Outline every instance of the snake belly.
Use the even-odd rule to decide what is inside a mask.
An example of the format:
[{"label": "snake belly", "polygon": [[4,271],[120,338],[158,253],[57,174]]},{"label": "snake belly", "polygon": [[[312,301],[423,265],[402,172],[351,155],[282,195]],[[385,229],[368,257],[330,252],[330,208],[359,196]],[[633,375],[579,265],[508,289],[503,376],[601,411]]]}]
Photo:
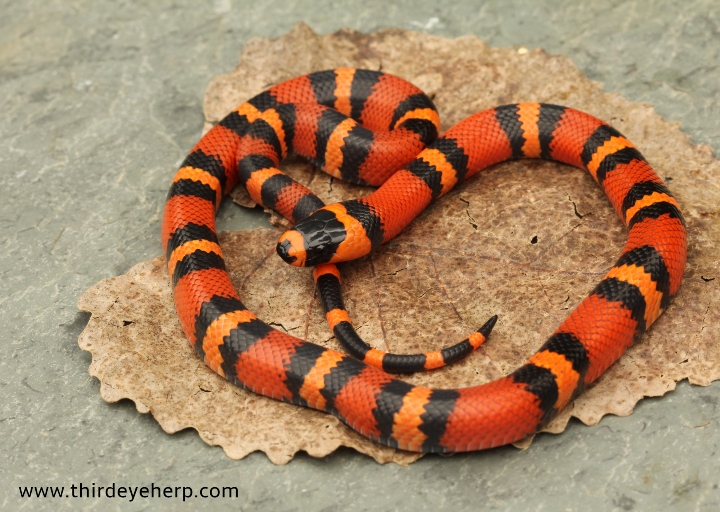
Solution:
[{"label": "snake belly", "polygon": [[[209,367],[233,383],[269,397],[331,413],[364,436],[387,445],[413,451],[452,452],[485,449],[517,441],[539,430],[588,385],[600,376],[656,320],[679,289],[686,262],[686,232],[679,205],[639,151],[616,130],[592,116],[570,108],[538,103],[513,104],[480,112],[459,123],[422,150],[440,127],[433,110],[411,86],[389,87],[398,78],[382,73],[347,68],[310,74],[276,86],[240,106],[200,140],[176,175],[165,206],[162,235],[177,310],[185,335]],[[483,385],[454,389],[435,389],[411,385],[359,360],[273,329],[245,308],[229,280],[215,232],[214,213],[222,197],[240,180],[259,201],[298,223],[279,239],[278,254],[295,266],[321,265],[315,279],[334,278],[325,265],[360,257],[395,236],[429,204],[484,168],[515,158],[544,158],[586,169],[601,186],[628,229],[628,240],[616,264],[530,359],[510,375]],[[327,167],[330,173],[357,183],[384,184],[366,198],[325,206],[301,185],[280,174],[277,165],[290,148]],[[376,133],[359,145],[365,150],[344,151],[346,145],[364,129],[383,131],[402,125],[398,171],[389,175],[375,166],[384,158],[374,142],[383,138]],[[363,112],[371,97],[382,100]],[[334,330],[346,320],[336,315]],[[362,121],[354,125],[346,116]]]}]

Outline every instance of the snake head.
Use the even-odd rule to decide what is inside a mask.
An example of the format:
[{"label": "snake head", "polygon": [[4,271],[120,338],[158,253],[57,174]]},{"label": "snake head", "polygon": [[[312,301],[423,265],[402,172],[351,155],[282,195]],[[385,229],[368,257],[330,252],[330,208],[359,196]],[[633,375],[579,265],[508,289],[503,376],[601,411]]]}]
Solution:
[{"label": "snake head", "polygon": [[321,208],[283,234],[278,243],[276,249],[279,256],[288,264],[299,267],[308,266],[314,266],[324,263],[333,263],[355,259],[369,253],[371,249],[371,244],[360,221],[350,215],[342,204],[338,203]]}]

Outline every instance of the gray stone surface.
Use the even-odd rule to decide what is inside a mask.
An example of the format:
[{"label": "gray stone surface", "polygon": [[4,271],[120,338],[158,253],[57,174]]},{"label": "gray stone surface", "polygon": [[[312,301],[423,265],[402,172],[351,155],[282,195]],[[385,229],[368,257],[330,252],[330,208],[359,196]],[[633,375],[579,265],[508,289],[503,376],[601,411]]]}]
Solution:
[{"label": "gray stone surface", "polygon": [[[98,382],[88,376],[89,355],[78,348],[77,337],[89,318],[74,307],[79,294],[100,279],[126,272],[133,264],[159,254],[159,218],[168,183],[178,163],[199,136],[202,125],[201,103],[205,86],[213,75],[233,69],[243,43],[253,36],[277,37],[302,20],[323,34],[347,25],[366,32],[395,25],[451,37],[471,33],[496,46],[521,45],[569,55],[586,74],[634,101],[649,101],[664,117],[679,121],[694,140],[720,150],[720,8],[717,0],[678,2],[649,0],[593,2],[512,1],[398,2],[235,1],[217,0],[200,7],[197,2],[29,1],[0,3],[0,261],[0,508],[5,509],[212,509],[223,506],[252,510],[386,509],[587,510],[720,510],[719,414],[720,384],[698,389],[681,383],[676,391],[660,399],[647,399],[627,418],[607,417],[595,428],[574,424],[561,436],[544,435],[525,453],[509,448],[451,457],[427,457],[409,467],[381,466],[347,449],[319,461],[302,455],[285,467],[273,466],[262,453],[234,462],[202,442],[193,430],[167,436],[148,415],[138,415],[131,403],[106,404],[99,397]],[[238,499],[180,499],[20,498],[18,486],[80,485],[85,485],[238,486]],[[263,215],[230,207],[222,210],[220,227],[238,229],[267,224]]]}]

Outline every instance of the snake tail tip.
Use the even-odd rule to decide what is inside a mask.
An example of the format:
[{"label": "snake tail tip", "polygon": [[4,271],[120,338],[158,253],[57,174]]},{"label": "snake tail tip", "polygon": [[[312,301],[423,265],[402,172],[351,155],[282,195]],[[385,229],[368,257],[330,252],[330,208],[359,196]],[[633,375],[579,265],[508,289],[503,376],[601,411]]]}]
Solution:
[{"label": "snake tail tip", "polygon": [[477,331],[480,333],[485,337],[487,338],[491,332],[495,325],[498,319],[498,315],[494,315]]}]

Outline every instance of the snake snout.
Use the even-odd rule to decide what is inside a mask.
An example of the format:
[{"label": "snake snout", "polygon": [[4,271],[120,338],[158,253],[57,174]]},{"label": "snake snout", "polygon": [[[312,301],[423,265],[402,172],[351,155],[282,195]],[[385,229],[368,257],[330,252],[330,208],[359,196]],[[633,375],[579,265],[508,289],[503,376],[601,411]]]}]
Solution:
[{"label": "snake snout", "polygon": [[279,256],[287,263],[291,265],[300,267],[305,266],[306,256],[305,243],[302,235],[296,229],[292,229],[285,232],[281,237],[276,247],[276,250]]}]

